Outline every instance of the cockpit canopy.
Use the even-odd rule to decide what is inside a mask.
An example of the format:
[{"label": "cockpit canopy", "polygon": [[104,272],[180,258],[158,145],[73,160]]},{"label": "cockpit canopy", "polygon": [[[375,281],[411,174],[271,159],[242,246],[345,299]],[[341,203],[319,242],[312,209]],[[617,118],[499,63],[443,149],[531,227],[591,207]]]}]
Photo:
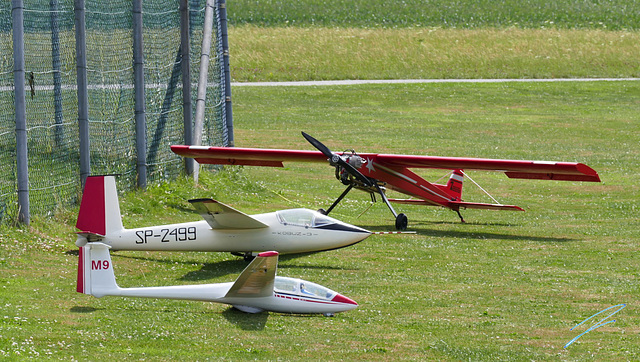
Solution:
[{"label": "cockpit canopy", "polygon": [[335,220],[318,212],[307,209],[299,208],[301,209],[291,209],[278,211],[276,212],[278,219],[282,224],[289,225],[293,225],[307,227],[318,227],[331,224],[336,224]]},{"label": "cockpit canopy", "polygon": [[332,300],[337,293],[323,286],[303,280],[294,278],[282,277],[276,277],[274,286],[275,292],[306,297],[313,297],[328,300]]}]

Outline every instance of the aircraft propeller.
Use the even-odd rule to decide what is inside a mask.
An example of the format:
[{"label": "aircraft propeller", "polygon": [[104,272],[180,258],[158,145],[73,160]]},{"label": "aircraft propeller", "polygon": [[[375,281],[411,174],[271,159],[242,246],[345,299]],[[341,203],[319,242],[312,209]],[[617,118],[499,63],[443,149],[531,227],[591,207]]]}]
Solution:
[{"label": "aircraft propeller", "polygon": [[304,132],[301,132],[304,138],[327,157],[329,161],[332,166],[339,166],[343,168],[350,174],[363,183],[366,187],[373,187],[374,185],[371,179],[365,176],[338,154],[332,152],[329,148],[313,137]]},{"label": "aircraft propeller", "polygon": [[[301,132],[305,139],[329,159],[329,163],[336,168],[336,175],[340,180],[344,184],[349,186],[327,210],[321,209],[319,211],[326,215],[346,196],[353,187],[365,189],[371,193],[373,201],[374,199],[374,193],[378,193],[389,208],[396,219],[395,224],[397,230],[406,230],[408,222],[406,215],[402,213],[398,214],[394,209],[387,198],[383,190],[380,186],[377,180],[365,176],[355,167],[349,162],[349,158],[341,156],[332,152],[329,148],[319,141],[305,132]],[[363,185],[354,184],[352,179],[344,179],[340,177],[339,167],[343,169],[349,174],[362,183]],[[362,162],[363,160],[354,153],[355,156]]]}]

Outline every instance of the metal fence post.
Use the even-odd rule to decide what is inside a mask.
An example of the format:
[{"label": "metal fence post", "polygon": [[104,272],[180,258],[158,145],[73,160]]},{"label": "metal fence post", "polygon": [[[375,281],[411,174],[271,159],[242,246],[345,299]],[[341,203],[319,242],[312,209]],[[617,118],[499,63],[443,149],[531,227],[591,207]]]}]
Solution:
[{"label": "metal fence post", "polygon": [[85,4],[84,0],[74,0],[76,51],[77,83],[78,114],[80,169],[81,183],[83,187],[86,179],[90,174],[91,170],[90,163],[90,150],[89,133],[88,110],[87,63],[86,56]]},{"label": "metal fence post", "polygon": [[225,94],[224,93],[225,101],[225,112],[227,135],[227,144],[224,146],[233,147],[234,145],[234,134],[233,125],[232,108],[231,93],[230,70],[229,49],[227,25],[227,19],[226,4],[225,0],[219,0],[220,34],[222,43],[223,59],[224,88]]},{"label": "metal fence post", "polygon": [[54,130],[55,144],[58,148],[63,147],[64,132],[63,125],[62,89],[61,80],[61,66],[60,53],[59,30],[59,22],[58,17],[59,5],[58,0],[50,0],[50,13],[51,33],[52,59],[54,94],[54,112],[55,124],[56,126]]},{"label": "metal fence post", "polygon": [[142,0],[133,0],[133,32],[134,74],[135,106],[135,126],[137,158],[137,169],[138,179],[137,186],[142,189],[146,188],[147,180],[147,165],[146,161],[147,155],[146,123],[145,108],[145,89],[144,68],[143,35]]},{"label": "metal fence post", "polygon": [[28,152],[27,143],[26,118],[25,87],[25,70],[24,47],[24,5],[22,0],[12,0],[13,51],[14,69],[14,104],[15,108],[16,142],[17,180],[18,192],[18,221],[27,225],[30,223],[29,198]]},{"label": "metal fence post", "polygon": [[[181,62],[183,94],[184,140],[185,145],[191,145],[193,142],[192,110],[191,91],[190,52],[190,37],[189,28],[190,30],[189,0],[180,0],[180,25],[181,53],[182,57]],[[194,160],[190,158],[185,158],[185,169],[187,174],[192,175],[194,168]]]},{"label": "metal fence post", "polygon": [[[201,51],[201,56],[199,76],[197,91],[196,106],[193,139],[193,144],[199,146],[202,142],[202,135],[204,126],[206,99],[208,83],[208,72],[210,60],[211,43],[213,28],[213,21],[215,0],[206,0],[205,11],[205,15],[203,29],[203,37]],[[194,161],[194,168],[193,177],[197,184],[199,177],[199,164]]]},{"label": "metal fence post", "polygon": [[206,0],[203,30],[203,36],[201,52],[199,78],[198,82],[195,117],[193,140],[193,145],[201,145],[203,128],[204,122],[207,90],[208,72],[210,60],[210,56],[212,33],[214,10],[214,0]]}]

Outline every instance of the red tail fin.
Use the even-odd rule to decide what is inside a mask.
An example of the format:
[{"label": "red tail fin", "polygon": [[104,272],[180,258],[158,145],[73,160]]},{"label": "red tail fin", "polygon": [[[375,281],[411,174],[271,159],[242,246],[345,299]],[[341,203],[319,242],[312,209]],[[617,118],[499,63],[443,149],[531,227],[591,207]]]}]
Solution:
[{"label": "red tail fin", "polygon": [[105,176],[89,176],[86,180],[77,221],[76,227],[83,232],[105,235],[106,231],[105,214],[105,197],[104,182]]},{"label": "red tail fin", "polygon": [[105,236],[111,232],[119,231],[123,228],[121,218],[115,180],[115,176],[89,176],[86,180],[77,221],[76,227],[83,233],[95,234]]},{"label": "red tail fin", "polygon": [[451,175],[447,184],[444,190],[452,197],[453,201],[457,201],[461,200],[461,196],[462,192],[464,177],[462,170],[454,170]]}]

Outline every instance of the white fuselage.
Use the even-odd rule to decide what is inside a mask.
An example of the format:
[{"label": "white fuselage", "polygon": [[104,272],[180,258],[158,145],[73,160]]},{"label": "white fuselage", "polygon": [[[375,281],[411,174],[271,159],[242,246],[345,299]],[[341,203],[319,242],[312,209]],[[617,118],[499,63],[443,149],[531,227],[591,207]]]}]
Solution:
[{"label": "white fuselage", "polygon": [[[253,313],[264,311],[270,311],[282,313],[307,314],[312,313],[336,313],[351,310],[357,308],[357,303],[348,298],[329,290],[330,294],[325,296],[309,295],[303,295],[300,291],[290,292],[275,290],[272,295],[263,297],[225,297],[234,283],[228,283],[158,287],[125,288],[111,289],[102,293],[98,290],[92,291],[95,297],[112,296],[154,298],[203,301],[229,304],[243,311]],[[276,282],[280,279],[289,280],[294,280],[304,283],[312,283],[297,279],[276,277]]]},{"label": "white fuselage", "polygon": [[110,246],[112,250],[183,251],[249,252],[275,250],[282,254],[301,253],[328,250],[344,247],[357,243],[370,235],[369,231],[344,223],[334,219],[335,223],[317,227],[287,224],[280,221],[275,213],[267,213],[252,216],[270,226],[265,228],[245,229],[214,229],[205,221],[192,222],[154,226],[131,229],[123,229],[118,232],[114,232],[98,240]]}]

